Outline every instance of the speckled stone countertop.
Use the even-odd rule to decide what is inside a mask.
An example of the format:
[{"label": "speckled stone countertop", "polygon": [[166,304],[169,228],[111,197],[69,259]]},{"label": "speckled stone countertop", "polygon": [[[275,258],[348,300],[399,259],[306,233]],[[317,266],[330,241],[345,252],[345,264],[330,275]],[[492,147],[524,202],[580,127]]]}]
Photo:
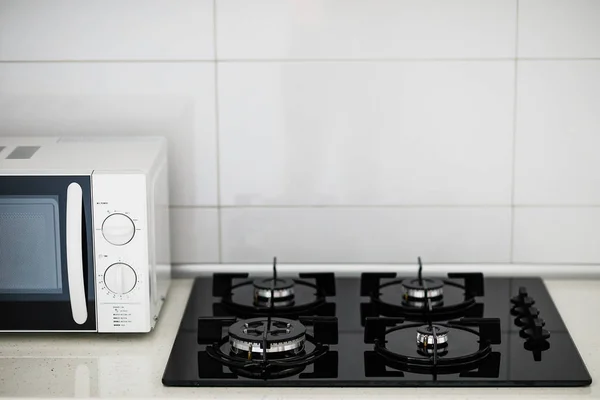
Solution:
[{"label": "speckled stone countertop", "polygon": [[334,398],[361,399],[373,398],[386,399],[408,398],[415,399],[453,398],[460,399],[498,399],[518,396],[522,399],[600,398],[600,280],[545,280],[546,284],[585,361],[594,381],[592,386],[583,388],[522,388],[506,389],[484,388],[364,388],[181,388],[163,387],[161,378],[192,284],[192,279],[178,279],[173,281],[168,299],[156,329],[151,334],[120,335],[104,334],[0,334],[0,396],[48,398],[65,397],[150,397],[216,399],[252,398],[259,399],[330,399]]}]

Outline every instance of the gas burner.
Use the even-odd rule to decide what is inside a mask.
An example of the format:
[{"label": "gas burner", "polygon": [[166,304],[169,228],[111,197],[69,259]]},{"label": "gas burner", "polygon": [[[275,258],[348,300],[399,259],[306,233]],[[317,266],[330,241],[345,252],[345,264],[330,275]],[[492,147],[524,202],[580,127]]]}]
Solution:
[{"label": "gas burner", "polygon": [[401,285],[404,291],[403,300],[403,305],[416,308],[424,308],[429,306],[436,307],[443,305],[443,289],[444,283],[441,279],[423,278],[420,277],[416,279],[405,279],[401,281]]},{"label": "gas burner", "polygon": [[448,342],[448,329],[438,325],[425,325],[417,328],[417,343],[422,346],[431,345],[435,343],[439,344],[443,344]]},{"label": "gas burner", "polygon": [[239,321],[230,326],[228,330],[229,336],[229,341],[232,353],[237,354],[244,353],[249,360],[257,355],[281,355],[289,353],[299,354],[304,348],[306,329],[300,322],[288,319],[263,317]]},{"label": "gas burner", "polygon": [[448,334],[449,330],[441,326],[435,325],[425,325],[417,328],[417,344],[421,347],[425,347],[432,346],[435,344],[440,345],[447,344],[448,340]]},{"label": "gas burner", "polygon": [[438,356],[443,356],[447,354],[448,350],[448,336],[449,330],[443,326],[435,325],[425,325],[418,328],[416,336],[418,351],[419,354],[428,356],[437,353]]},{"label": "gas burner", "polygon": [[[252,378],[261,379],[282,378],[299,373],[307,366],[313,364],[330,353],[329,346],[338,342],[338,334],[337,317],[303,317],[298,321],[281,318],[267,317],[238,320],[234,317],[208,317],[198,319],[197,343],[201,345],[206,345],[205,350],[199,353],[199,360],[211,360],[208,364],[217,363],[221,365],[215,368],[211,367],[208,372],[215,373],[225,365],[236,375]],[[223,327],[227,327],[227,335],[223,336]],[[306,328],[310,326],[310,334]]]},{"label": "gas burner", "polygon": [[265,278],[263,279],[257,279],[253,281],[254,291],[254,303],[256,306],[269,307],[272,303],[274,307],[281,307],[292,306],[294,303],[294,283],[292,279],[272,278]]},{"label": "gas burner", "polygon": [[[491,346],[501,342],[500,320],[496,318],[464,318],[442,324],[430,325],[422,325],[413,323],[405,324],[403,319],[381,317],[377,318],[369,317],[366,321],[364,339],[365,343],[373,343],[375,352],[391,367],[401,370],[414,372],[444,374],[471,370],[488,357],[492,351]],[[471,339],[464,341],[474,344],[471,348],[457,348],[450,354],[448,340],[450,331],[457,336]],[[417,353],[406,346],[407,339],[413,332],[415,327],[417,334]],[[472,340],[477,336],[479,340]]]},{"label": "gas burner", "polygon": [[290,318],[296,318],[302,316],[335,316],[335,304],[327,300],[327,297],[336,295],[335,278],[334,273],[299,273],[299,279],[281,278],[277,277],[276,257],[273,261],[273,273],[271,277],[248,280],[247,273],[217,273],[213,275],[212,296],[221,298],[220,302],[213,303],[213,314],[219,316],[237,316],[247,318],[266,316],[276,316]]},{"label": "gas burner", "polygon": [[[448,279],[422,278],[422,268],[421,259],[419,258],[418,278],[395,279],[396,273],[362,273],[361,278],[361,296],[370,296],[370,302],[361,304],[361,320],[364,324],[365,318],[379,316],[401,317],[414,321],[440,321],[454,319],[462,317],[483,317],[483,304],[477,302],[475,298],[484,294],[483,281],[483,274],[477,273],[448,273]],[[402,299],[398,298],[398,286],[402,287],[403,293]],[[464,284],[459,283],[455,279],[462,279]],[[390,279],[382,283],[382,279]]]},{"label": "gas burner", "polygon": [[410,307],[423,308],[431,308],[443,305],[443,289],[444,283],[441,279],[423,278],[422,275],[422,265],[421,258],[418,256],[418,265],[419,263],[418,276],[416,279],[405,279],[401,281],[401,285],[404,291],[403,301],[403,305]]},{"label": "gas burner", "polygon": [[443,296],[443,281],[439,279],[424,278],[422,279],[406,279],[401,282],[401,284],[404,290],[404,294],[405,298],[425,299],[427,298],[431,299]]},{"label": "gas burner", "polygon": [[408,308],[420,309],[424,309],[428,307],[430,305],[433,307],[439,307],[443,306],[443,300],[439,299],[439,300],[419,301],[412,300],[404,298],[402,302],[402,305]]}]

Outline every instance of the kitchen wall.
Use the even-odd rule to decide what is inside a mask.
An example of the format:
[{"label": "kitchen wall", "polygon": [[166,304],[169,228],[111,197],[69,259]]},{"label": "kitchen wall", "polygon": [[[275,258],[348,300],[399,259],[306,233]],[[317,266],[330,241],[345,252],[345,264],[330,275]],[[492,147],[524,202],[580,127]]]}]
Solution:
[{"label": "kitchen wall", "polygon": [[286,263],[413,263],[419,254],[429,263],[600,263],[600,0],[174,0],[148,1],[0,0],[0,135],[164,135],[169,138],[174,262],[179,263],[210,263],[267,262],[274,255]]}]

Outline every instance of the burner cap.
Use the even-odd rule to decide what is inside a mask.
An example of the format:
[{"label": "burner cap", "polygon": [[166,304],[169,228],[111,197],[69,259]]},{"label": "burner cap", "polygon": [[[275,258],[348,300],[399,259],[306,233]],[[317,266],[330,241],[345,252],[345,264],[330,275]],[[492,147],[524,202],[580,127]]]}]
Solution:
[{"label": "burner cap", "polygon": [[443,283],[440,279],[422,278],[423,284],[419,283],[419,279],[406,279],[401,282],[404,290],[404,294],[405,298],[422,299],[429,298],[431,299],[443,296]]},{"label": "burner cap", "polygon": [[234,353],[247,352],[250,359],[253,353],[263,354],[263,343],[267,343],[266,353],[273,354],[292,352],[297,353],[303,350],[305,341],[306,327],[298,321],[281,318],[270,318],[270,325],[267,317],[243,320],[235,323],[229,327],[229,335],[231,348]]},{"label": "burner cap", "polygon": [[425,325],[417,328],[417,343],[418,347],[428,349],[434,349],[434,332],[436,337],[437,342],[435,347],[442,348],[447,347],[448,343],[448,334],[449,330],[446,328],[438,325]]},{"label": "burner cap", "polygon": [[271,302],[271,295],[273,298],[273,306],[286,306],[293,305],[294,291],[294,283],[292,279],[272,278],[255,279],[253,283],[254,289],[254,293],[255,305],[264,306],[269,306]]},{"label": "burner cap", "polygon": [[[270,292],[272,288],[276,291],[282,291],[291,289],[293,294],[293,289],[294,283],[292,279],[276,278],[275,280],[269,277],[268,278],[257,279],[253,281],[254,288],[258,290],[262,290],[266,291],[265,297],[270,297]],[[284,297],[276,295],[273,297]]]}]

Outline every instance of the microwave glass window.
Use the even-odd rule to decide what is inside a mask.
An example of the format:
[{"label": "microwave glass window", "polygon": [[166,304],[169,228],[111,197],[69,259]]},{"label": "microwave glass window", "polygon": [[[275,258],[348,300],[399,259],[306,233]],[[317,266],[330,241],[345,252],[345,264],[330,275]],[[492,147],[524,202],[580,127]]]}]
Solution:
[{"label": "microwave glass window", "polygon": [[60,241],[59,208],[57,197],[0,197],[0,294],[11,293],[34,293],[43,294],[62,293]]}]

